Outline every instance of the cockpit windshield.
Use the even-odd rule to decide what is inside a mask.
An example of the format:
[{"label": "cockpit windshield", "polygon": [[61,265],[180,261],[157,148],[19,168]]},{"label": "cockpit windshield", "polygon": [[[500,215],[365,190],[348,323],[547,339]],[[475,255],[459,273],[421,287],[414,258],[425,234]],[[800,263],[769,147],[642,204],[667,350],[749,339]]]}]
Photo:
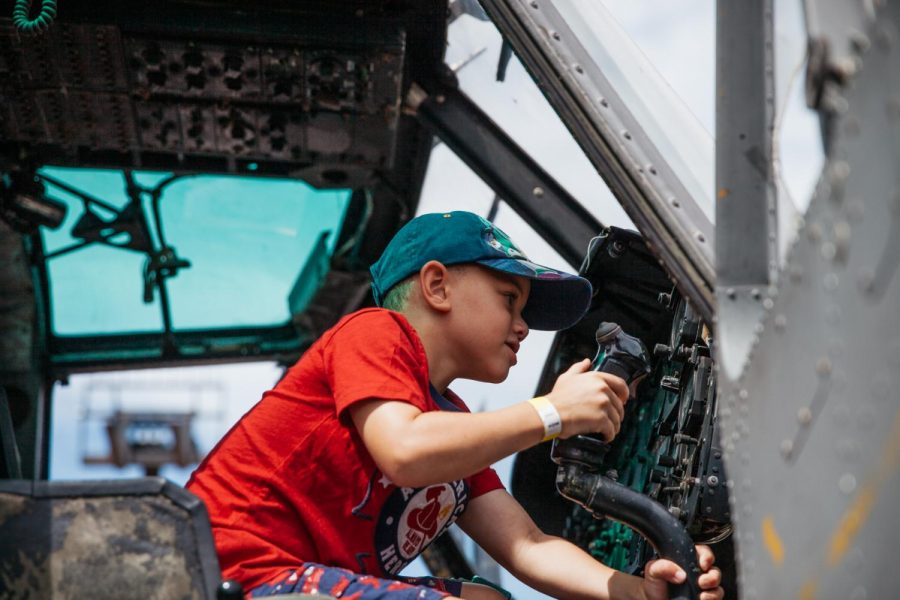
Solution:
[{"label": "cockpit windshield", "polygon": [[[53,333],[60,336],[74,336],[161,331],[167,318],[173,331],[284,325],[290,320],[289,296],[305,263],[330,257],[348,204],[349,190],[318,190],[299,180],[211,176],[190,176],[173,179],[169,173],[137,172],[132,176],[143,208],[133,208],[121,171],[49,168],[41,170],[51,196],[68,206],[66,220],[59,229],[41,232],[48,273]],[[155,283],[157,277],[165,277],[167,298],[163,301]],[[142,221],[136,213],[139,209],[157,214],[159,220]],[[165,191],[154,200],[152,195],[162,183]],[[157,268],[168,261],[170,271]],[[83,192],[81,197],[61,186]],[[98,201],[84,201],[85,194]]]}]

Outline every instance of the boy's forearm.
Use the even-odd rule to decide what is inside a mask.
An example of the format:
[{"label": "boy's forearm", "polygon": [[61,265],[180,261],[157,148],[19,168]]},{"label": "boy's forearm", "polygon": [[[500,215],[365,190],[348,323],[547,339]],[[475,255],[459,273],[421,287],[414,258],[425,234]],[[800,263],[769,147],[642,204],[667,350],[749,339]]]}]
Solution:
[{"label": "boy's forearm", "polygon": [[420,413],[406,421],[393,418],[387,411],[398,408],[395,403],[383,403],[375,408],[364,421],[361,434],[380,467],[398,486],[418,487],[465,478],[510,455],[539,443],[543,436],[543,423],[534,409],[528,403],[524,402],[500,410],[481,413],[462,413],[439,411]]},{"label": "boy's forearm", "polygon": [[531,587],[555,598],[563,600],[600,600],[609,599],[622,600],[642,598],[640,578],[617,571],[602,564],[573,544],[561,538],[546,535],[542,541],[532,544],[517,556],[514,562],[507,567],[515,576]]},{"label": "boy's forearm", "polygon": [[643,587],[641,579],[607,567],[567,540],[543,533],[516,500],[504,490],[494,490],[472,500],[467,510],[459,517],[458,524],[482,548],[516,577],[531,587],[555,598],[566,599],[605,599],[626,600],[643,598]]}]

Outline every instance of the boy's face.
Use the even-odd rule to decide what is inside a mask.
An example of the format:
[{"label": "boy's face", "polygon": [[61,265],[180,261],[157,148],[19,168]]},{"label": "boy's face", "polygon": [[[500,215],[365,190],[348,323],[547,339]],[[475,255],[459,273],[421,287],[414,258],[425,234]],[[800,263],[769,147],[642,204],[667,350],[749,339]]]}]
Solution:
[{"label": "boy's face", "polygon": [[453,342],[459,370],[458,377],[496,383],[505,380],[511,367],[517,363],[516,354],[523,339],[527,336],[529,329],[521,314],[529,295],[531,283],[529,279],[504,273],[476,265],[469,265],[463,269],[454,271],[455,284],[452,302],[452,314],[449,324],[448,339]]}]

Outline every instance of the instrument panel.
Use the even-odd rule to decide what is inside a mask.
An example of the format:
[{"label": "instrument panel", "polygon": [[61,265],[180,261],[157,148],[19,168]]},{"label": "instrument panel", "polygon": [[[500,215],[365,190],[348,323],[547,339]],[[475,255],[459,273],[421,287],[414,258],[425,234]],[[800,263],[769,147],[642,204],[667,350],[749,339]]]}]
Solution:
[{"label": "instrument panel", "polygon": [[[716,410],[716,365],[710,348],[714,341],[709,326],[678,292],[638,234],[611,227],[594,240],[580,272],[594,285],[594,299],[589,313],[580,324],[557,335],[539,385],[539,394],[550,390],[557,375],[578,358],[595,354],[594,334],[600,322],[617,322],[626,332],[640,338],[652,354],[652,369],[627,404],[623,425],[603,463],[602,471],[609,477],[656,500],[680,520],[696,543],[712,544],[725,576],[726,593],[734,591],[731,511]],[[513,471],[512,492],[544,531],[570,539],[607,565],[628,572],[639,573],[654,552],[648,543],[625,524],[595,516],[560,497],[554,487],[555,465],[549,461],[549,443],[518,454]]]}]

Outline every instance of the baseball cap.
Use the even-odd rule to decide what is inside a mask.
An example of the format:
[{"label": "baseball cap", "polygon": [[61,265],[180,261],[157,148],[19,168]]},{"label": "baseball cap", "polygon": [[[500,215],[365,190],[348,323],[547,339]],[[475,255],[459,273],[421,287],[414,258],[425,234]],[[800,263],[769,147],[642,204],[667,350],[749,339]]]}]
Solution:
[{"label": "baseball cap", "polygon": [[456,211],[420,215],[407,223],[395,235],[378,261],[371,266],[372,288],[376,304],[381,306],[387,293],[393,286],[420,270],[423,265],[434,259],[446,265],[475,263],[494,270],[531,279],[531,289],[527,303],[523,310],[523,318],[532,330],[558,330],[567,328],[578,322],[588,310],[592,294],[591,283],[582,277],[560,271],[531,262],[503,231],[484,218],[470,212]]}]

